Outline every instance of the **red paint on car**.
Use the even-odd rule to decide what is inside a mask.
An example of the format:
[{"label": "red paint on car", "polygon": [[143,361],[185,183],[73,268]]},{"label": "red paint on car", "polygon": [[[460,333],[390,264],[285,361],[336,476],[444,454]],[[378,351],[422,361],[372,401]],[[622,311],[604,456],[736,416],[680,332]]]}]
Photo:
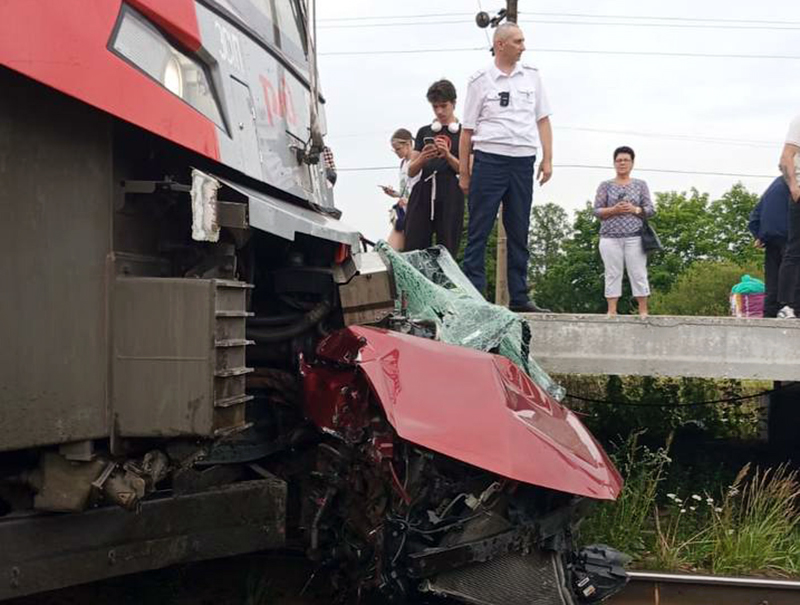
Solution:
[{"label": "red paint on car", "polygon": [[341,366],[355,366],[363,373],[389,421],[400,437],[410,442],[511,479],[560,491],[600,499],[615,499],[621,490],[622,480],[610,459],[575,414],[557,402],[510,361],[503,357],[426,339],[373,328],[354,326],[332,334],[320,343],[317,352],[321,360]]}]

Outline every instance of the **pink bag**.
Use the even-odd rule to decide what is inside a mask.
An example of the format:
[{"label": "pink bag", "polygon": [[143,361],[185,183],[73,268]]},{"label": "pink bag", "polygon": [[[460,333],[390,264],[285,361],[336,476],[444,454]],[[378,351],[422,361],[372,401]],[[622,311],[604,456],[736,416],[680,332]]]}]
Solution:
[{"label": "pink bag", "polygon": [[735,317],[744,317],[746,318],[763,317],[764,308],[765,294],[731,294],[730,299],[731,315]]}]

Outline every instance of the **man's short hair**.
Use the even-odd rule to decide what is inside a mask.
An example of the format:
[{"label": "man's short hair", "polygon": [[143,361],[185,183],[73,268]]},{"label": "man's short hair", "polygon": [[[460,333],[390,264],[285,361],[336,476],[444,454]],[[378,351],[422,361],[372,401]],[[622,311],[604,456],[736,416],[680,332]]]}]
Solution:
[{"label": "man's short hair", "polygon": [[504,22],[497,27],[493,35],[493,48],[499,41],[504,41],[513,35],[513,30],[522,30],[516,23],[510,22]]},{"label": "man's short hair", "polygon": [[392,141],[396,140],[405,141],[413,141],[414,137],[410,131],[404,128],[397,129],[392,135],[391,138]]},{"label": "man's short hair", "polygon": [[449,80],[441,79],[441,80],[434,82],[429,88],[426,95],[428,102],[432,104],[437,103],[456,102],[456,90],[454,85]]},{"label": "man's short hair", "polygon": [[631,160],[635,160],[635,154],[634,150],[630,147],[626,146],[622,146],[617,148],[614,152],[613,159],[616,160],[619,154],[627,154],[631,156]]}]

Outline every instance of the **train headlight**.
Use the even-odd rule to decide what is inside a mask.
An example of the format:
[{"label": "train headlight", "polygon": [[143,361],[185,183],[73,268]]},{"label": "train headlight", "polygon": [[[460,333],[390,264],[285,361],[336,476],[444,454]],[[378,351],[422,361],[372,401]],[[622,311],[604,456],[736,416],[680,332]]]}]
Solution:
[{"label": "train headlight", "polygon": [[223,128],[223,120],[206,65],[182,51],[144,17],[129,7],[125,6],[111,43],[112,50],[191,106]]},{"label": "train headlight", "polygon": [[174,94],[180,97],[183,97],[183,77],[181,67],[177,57],[172,57],[168,58],[164,71],[162,82],[165,88]]}]

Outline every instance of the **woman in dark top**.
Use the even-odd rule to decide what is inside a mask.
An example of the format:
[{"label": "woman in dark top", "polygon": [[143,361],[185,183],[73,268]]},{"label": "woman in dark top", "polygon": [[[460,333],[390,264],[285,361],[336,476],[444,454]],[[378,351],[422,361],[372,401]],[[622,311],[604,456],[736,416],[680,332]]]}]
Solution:
[{"label": "woman in dark top", "polygon": [[447,80],[440,80],[431,85],[427,92],[427,98],[431,105],[436,118],[432,123],[419,129],[415,142],[415,149],[421,153],[409,163],[408,174],[410,178],[420,175],[420,179],[411,191],[406,214],[406,232],[405,251],[431,247],[433,235],[436,234],[436,243],[445,246],[454,257],[457,253],[463,228],[464,206],[464,194],[458,186],[460,126],[454,114],[456,95],[455,87]]},{"label": "woman in dark top", "polygon": [[594,204],[594,214],[602,221],[599,246],[605,269],[605,296],[608,302],[608,315],[616,315],[618,300],[621,294],[623,273],[627,270],[632,292],[638,303],[639,316],[646,317],[648,313],[648,299],[650,292],[647,271],[647,256],[642,246],[641,238],[643,218],[652,216],[655,212],[647,184],[630,176],[634,164],[635,152],[629,147],[620,147],[613,152],[616,178],[602,183],[598,188]]}]

